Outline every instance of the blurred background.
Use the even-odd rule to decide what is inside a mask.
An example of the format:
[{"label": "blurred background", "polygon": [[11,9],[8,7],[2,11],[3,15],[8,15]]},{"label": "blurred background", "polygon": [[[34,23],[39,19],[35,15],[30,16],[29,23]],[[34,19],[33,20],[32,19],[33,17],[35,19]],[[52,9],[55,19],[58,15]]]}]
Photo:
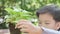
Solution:
[{"label": "blurred background", "polygon": [[[13,28],[19,19],[20,20],[20,19],[26,19],[32,21],[33,24],[37,25],[36,9],[37,10],[43,6],[48,4],[57,4],[58,6],[60,6],[60,0],[0,0],[0,29],[1,29],[1,31],[3,31],[6,30],[7,32],[10,27]],[[9,26],[12,25],[13,27]],[[12,24],[14,24],[12,25]],[[14,26],[13,25],[14,25]]]}]

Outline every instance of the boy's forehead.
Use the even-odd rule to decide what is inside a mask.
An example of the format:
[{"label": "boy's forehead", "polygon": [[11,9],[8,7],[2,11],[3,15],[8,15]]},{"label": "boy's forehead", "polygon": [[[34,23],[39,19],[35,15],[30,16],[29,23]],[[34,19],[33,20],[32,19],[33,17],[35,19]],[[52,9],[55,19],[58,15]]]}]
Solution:
[{"label": "boy's forehead", "polygon": [[40,14],[39,17],[39,21],[47,21],[52,22],[50,21],[55,21],[53,18],[53,16],[47,13],[45,14]]},{"label": "boy's forehead", "polygon": [[40,20],[41,18],[44,19],[45,17],[45,19],[49,18],[53,18],[53,16],[51,14],[47,13],[43,14],[40,14],[39,16]]}]

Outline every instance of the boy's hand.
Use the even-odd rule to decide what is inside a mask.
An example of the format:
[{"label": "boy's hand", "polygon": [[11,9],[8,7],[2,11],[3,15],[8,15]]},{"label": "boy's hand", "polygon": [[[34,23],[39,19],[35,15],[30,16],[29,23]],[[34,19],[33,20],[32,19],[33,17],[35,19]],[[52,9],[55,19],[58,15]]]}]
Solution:
[{"label": "boy's hand", "polygon": [[16,25],[15,29],[16,28],[19,28],[21,32],[25,32],[29,34],[41,34],[42,32],[41,28],[34,26],[30,21],[24,20],[20,20]]}]

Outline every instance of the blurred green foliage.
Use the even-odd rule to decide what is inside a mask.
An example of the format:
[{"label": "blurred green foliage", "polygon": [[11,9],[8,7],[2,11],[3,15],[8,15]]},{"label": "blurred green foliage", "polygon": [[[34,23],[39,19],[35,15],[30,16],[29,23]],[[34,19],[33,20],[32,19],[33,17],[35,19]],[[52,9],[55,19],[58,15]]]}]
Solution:
[{"label": "blurred green foliage", "polygon": [[[9,18],[10,20],[11,18],[11,22],[16,21],[23,18],[24,19],[32,19],[30,18],[36,19],[36,10],[45,5],[50,4],[56,4],[60,6],[60,0],[0,0],[0,14],[1,16],[5,17],[6,15],[7,14],[9,16],[5,19],[8,19],[7,21],[9,20],[10,22]],[[8,12],[9,13],[7,13],[7,12]],[[27,13],[26,14],[26,12],[27,12]],[[5,16],[3,16],[3,15],[4,15]],[[3,27],[3,26],[2,25],[2,27]]]},{"label": "blurred green foliage", "polygon": [[14,11],[13,9],[9,8],[5,8],[5,10],[10,14],[6,16],[6,21],[7,23],[10,22],[12,23],[13,21],[13,23],[19,21],[20,19],[24,19],[28,20],[31,19],[31,15],[29,14],[32,14],[27,11],[22,10],[24,11]]}]

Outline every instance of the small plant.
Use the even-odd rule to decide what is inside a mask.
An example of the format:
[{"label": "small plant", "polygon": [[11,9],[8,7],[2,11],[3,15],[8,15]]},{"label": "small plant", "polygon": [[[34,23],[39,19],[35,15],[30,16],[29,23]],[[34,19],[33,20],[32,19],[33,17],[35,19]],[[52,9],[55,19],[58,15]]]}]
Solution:
[{"label": "small plant", "polygon": [[6,22],[9,23],[10,22],[16,24],[18,20],[23,19],[27,19],[27,20],[31,19],[31,17],[30,12],[24,11],[14,11],[13,9],[9,8],[5,8],[5,9],[8,13],[9,15],[6,16]]},{"label": "small plant", "polygon": [[17,11],[19,12],[12,10],[14,9],[9,8],[5,8],[5,9],[8,13],[10,15],[6,15],[6,23],[9,23],[10,34],[22,34],[19,29],[15,29],[15,24],[21,19],[27,19],[27,20],[31,19],[31,16],[29,12],[25,11]]}]

